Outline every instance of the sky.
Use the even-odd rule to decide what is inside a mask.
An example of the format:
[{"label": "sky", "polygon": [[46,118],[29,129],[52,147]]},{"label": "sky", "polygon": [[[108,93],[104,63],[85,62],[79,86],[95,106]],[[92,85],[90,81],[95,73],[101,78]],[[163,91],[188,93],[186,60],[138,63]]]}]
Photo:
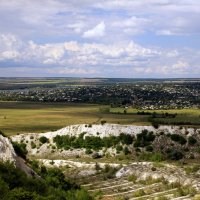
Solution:
[{"label": "sky", "polygon": [[132,78],[200,78],[200,0],[0,0],[0,77],[99,77]]}]

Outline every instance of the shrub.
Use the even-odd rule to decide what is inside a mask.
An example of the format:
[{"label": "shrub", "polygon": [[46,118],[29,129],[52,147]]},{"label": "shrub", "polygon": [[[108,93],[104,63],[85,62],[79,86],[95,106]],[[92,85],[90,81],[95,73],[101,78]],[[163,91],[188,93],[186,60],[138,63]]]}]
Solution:
[{"label": "shrub", "polygon": [[0,189],[0,193],[3,200],[4,198],[8,192],[9,190],[9,186],[5,183],[7,182],[3,182],[5,181],[0,178],[0,187],[1,185]]},{"label": "shrub", "polygon": [[195,159],[195,158],[194,154],[190,154],[189,157],[189,159]]},{"label": "shrub", "polygon": [[176,142],[177,142],[182,145],[186,144],[187,140],[182,136],[178,134],[174,134],[170,135],[171,139]]},{"label": "shrub", "polygon": [[125,144],[129,145],[133,143],[133,141],[134,137],[129,134],[127,134],[121,133],[119,137],[120,141],[124,144]]},{"label": "shrub", "polygon": [[93,198],[89,196],[89,195],[85,190],[81,189],[82,190],[77,190],[75,194],[75,198],[72,199],[81,200],[92,200]]},{"label": "shrub", "polygon": [[11,190],[7,196],[5,197],[9,200],[18,200],[16,199],[25,200],[33,200],[37,199],[38,194],[37,196],[36,193],[27,191],[24,189],[20,188],[16,188],[12,190]]},{"label": "shrub", "polygon": [[186,173],[186,174],[190,174],[198,172],[200,170],[200,166],[198,165],[191,165],[193,166],[188,166],[184,168]]},{"label": "shrub", "polygon": [[119,143],[127,144],[131,144],[134,139],[134,137],[126,134],[121,133],[120,136],[112,136],[101,138],[98,136],[86,136],[85,138],[83,137],[85,133],[81,134],[78,137],[65,135],[63,136],[59,136],[59,135],[53,138],[54,143],[55,142],[58,149],[63,148],[67,150],[71,148],[71,147],[76,148],[82,148],[98,150],[102,149],[104,147],[109,148],[121,144]]},{"label": "shrub", "polygon": [[130,152],[127,146],[123,149],[124,154],[126,155],[130,154]]},{"label": "shrub", "polygon": [[152,171],[156,171],[157,170],[156,167],[152,167],[151,169]]},{"label": "shrub", "polygon": [[23,172],[12,164],[7,162],[8,163],[0,163],[0,185],[1,185],[0,189],[1,199],[10,200],[36,200],[43,199],[48,200],[46,199],[65,200],[71,199],[82,200],[92,200],[92,197],[89,196],[87,192],[75,184],[65,179],[64,174],[58,169],[48,169],[43,170],[37,167],[37,171],[42,178],[39,179],[35,178],[29,177]]},{"label": "shrub", "polygon": [[130,175],[128,178],[128,181],[135,183],[136,183],[137,178],[138,177],[134,175]]},{"label": "shrub", "polygon": [[29,160],[29,164],[30,164],[32,169],[38,173],[39,173],[38,169],[39,171],[39,162],[36,160]]},{"label": "shrub", "polygon": [[124,148],[120,145],[117,145],[116,148],[116,150],[118,153],[122,151],[123,149]]},{"label": "shrub", "polygon": [[133,196],[136,197],[141,197],[145,195],[146,194],[144,190],[143,189],[139,189],[141,190],[136,191]]},{"label": "shrub", "polygon": [[87,154],[92,154],[93,151],[90,149],[86,149],[85,152]]},{"label": "shrub", "polygon": [[194,137],[190,136],[189,136],[188,140],[188,144],[191,145],[193,145],[197,143],[197,141]]},{"label": "shrub", "polygon": [[156,129],[160,128],[159,127],[159,123],[155,121],[152,121],[152,126]]},{"label": "shrub", "polygon": [[147,130],[143,130],[142,133],[138,134],[136,140],[134,144],[134,147],[144,147],[149,145],[154,141],[155,137],[154,133],[152,132],[148,132]]},{"label": "shrub", "polygon": [[26,156],[28,152],[26,148],[26,144],[22,143],[12,142],[13,146],[14,149],[17,155],[25,159],[26,159]]},{"label": "shrub", "polygon": [[52,165],[54,165],[55,163],[52,159],[50,163]]},{"label": "shrub", "polygon": [[97,152],[96,152],[92,154],[92,158],[95,159],[101,158],[102,156]]},{"label": "shrub", "polygon": [[167,157],[169,158],[167,159],[175,160],[179,160],[183,158],[184,157],[183,153],[177,150],[169,150],[168,153]]},{"label": "shrub", "polygon": [[104,179],[110,179],[115,177],[115,173],[116,173],[118,169],[110,166],[111,165],[106,164],[108,165],[105,165],[105,167],[102,171],[104,175]]},{"label": "shrub", "polygon": [[49,142],[49,139],[44,136],[43,136],[39,138],[39,141],[43,144]]},{"label": "shrub", "polygon": [[101,125],[104,125],[106,122],[106,120],[101,120]]},{"label": "shrub", "polygon": [[148,146],[144,149],[147,151],[152,152],[153,151],[153,147],[152,146]]},{"label": "shrub", "polygon": [[36,144],[32,141],[31,142],[31,147],[32,149],[36,148]]}]

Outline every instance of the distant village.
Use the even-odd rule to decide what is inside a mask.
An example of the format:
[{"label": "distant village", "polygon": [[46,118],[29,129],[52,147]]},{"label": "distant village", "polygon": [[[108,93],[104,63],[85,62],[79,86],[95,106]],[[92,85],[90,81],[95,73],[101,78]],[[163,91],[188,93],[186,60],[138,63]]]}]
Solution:
[{"label": "distant village", "polygon": [[29,88],[23,89],[4,90],[0,90],[0,100],[4,100],[9,101],[9,100],[24,101],[47,102],[68,102],[87,103],[108,104],[112,107],[133,107],[141,109],[161,109],[194,108],[200,108],[200,83],[187,82],[175,83],[154,82],[144,83],[138,83],[122,84],[114,83],[116,84],[94,85],[85,85],[79,86],[75,85],[65,86],[60,87],[58,86],[52,88],[44,87]]}]

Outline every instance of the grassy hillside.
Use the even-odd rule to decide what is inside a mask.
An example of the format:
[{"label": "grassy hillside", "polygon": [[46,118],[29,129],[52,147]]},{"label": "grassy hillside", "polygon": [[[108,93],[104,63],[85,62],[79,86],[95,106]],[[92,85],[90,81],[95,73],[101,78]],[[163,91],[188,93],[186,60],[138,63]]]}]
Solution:
[{"label": "grassy hillside", "polygon": [[67,180],[61,170],[52,168],[48,169],[43,166],[41,167],[38,166],[34,168],[40,176],[41,180],[33,177],[28,177],[24,172],[19,169],[14,167],[11,163],[0,163],[0,191],[1,192],[0,199],[3,200],[53,200],[51,199],[58,200],[92,200],[93,198],[89,196],[87,192],[74,183]]}]

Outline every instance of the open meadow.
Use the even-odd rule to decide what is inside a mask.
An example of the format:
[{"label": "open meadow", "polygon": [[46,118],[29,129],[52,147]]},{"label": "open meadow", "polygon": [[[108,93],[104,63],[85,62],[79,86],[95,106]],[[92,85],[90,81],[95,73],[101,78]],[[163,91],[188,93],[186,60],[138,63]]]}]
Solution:
[{"label": "open meadow", "polygon": [[[54,130],[64,127],[68,125],[77,124],[97,124],[102,122],[100,121],[105,121],[108,123],[131,124],[140,125],[150,125],[149,119],[149,115],[137,115],[138,110],[130,108],[128,109],[126,115],[123,108],[111,108],[105,105],[82,104],[62,103],[46,103],[24,102],[0,102],[0,129],[7,135],[12,135],[20,133],[33,132],[42,132]],[[184,122],[189,125],[191,125],[190,122],[197,126],[200,121],[200,111],[196,109],[184,109],[180,110],[156,110],[157,113],[162,113],[166,112],[171,113],[177,113],[176,118],[163,118],[155,119],[162,123],[163,122],[171,124]],[[150,112],[155,112],[153,111],[147,111]]]},{"label": "open meadow", "polygon": [[[121,114],[125,112],[127,116],[128,115],[138,115],[138,112],[143,112],[149,114],[158,113],[156,114],[161,115],[167,113],[170,115],[171,114],[177,114],[175,118],[165,117],[164,118],[160,117],[154,119],[154,121],[156,121],[160,123],[160,124],[164,124],[183,125],[194,125],[199,126],[200,124],[200,109],[178,109],[160,110],[140,110],[132,108],[126,108],[128,109],[120,108],[110,108],[110,113],[114,114],[116,113]],[[144,115],[141,116],[145,116],[145,113]],[[147,114],[146,116],[148,116]]]},{"label": "open meadow", "polygon": [[133,117],[132,115],[116,114],[109,113],[109,107],[100,105],[78,104],[52,103],[43,103],[21,102],[0,102],[0,129],[7,135],[13,135],[18,133],[35,132],[42,132],[47,131],[56,130],[65,126],[75,124],[80,124],[87,123],[85,124],[99,123],[103,120],[109,123],[132,124],[150,124],[148,121],[147,116],[137,116]]}]

